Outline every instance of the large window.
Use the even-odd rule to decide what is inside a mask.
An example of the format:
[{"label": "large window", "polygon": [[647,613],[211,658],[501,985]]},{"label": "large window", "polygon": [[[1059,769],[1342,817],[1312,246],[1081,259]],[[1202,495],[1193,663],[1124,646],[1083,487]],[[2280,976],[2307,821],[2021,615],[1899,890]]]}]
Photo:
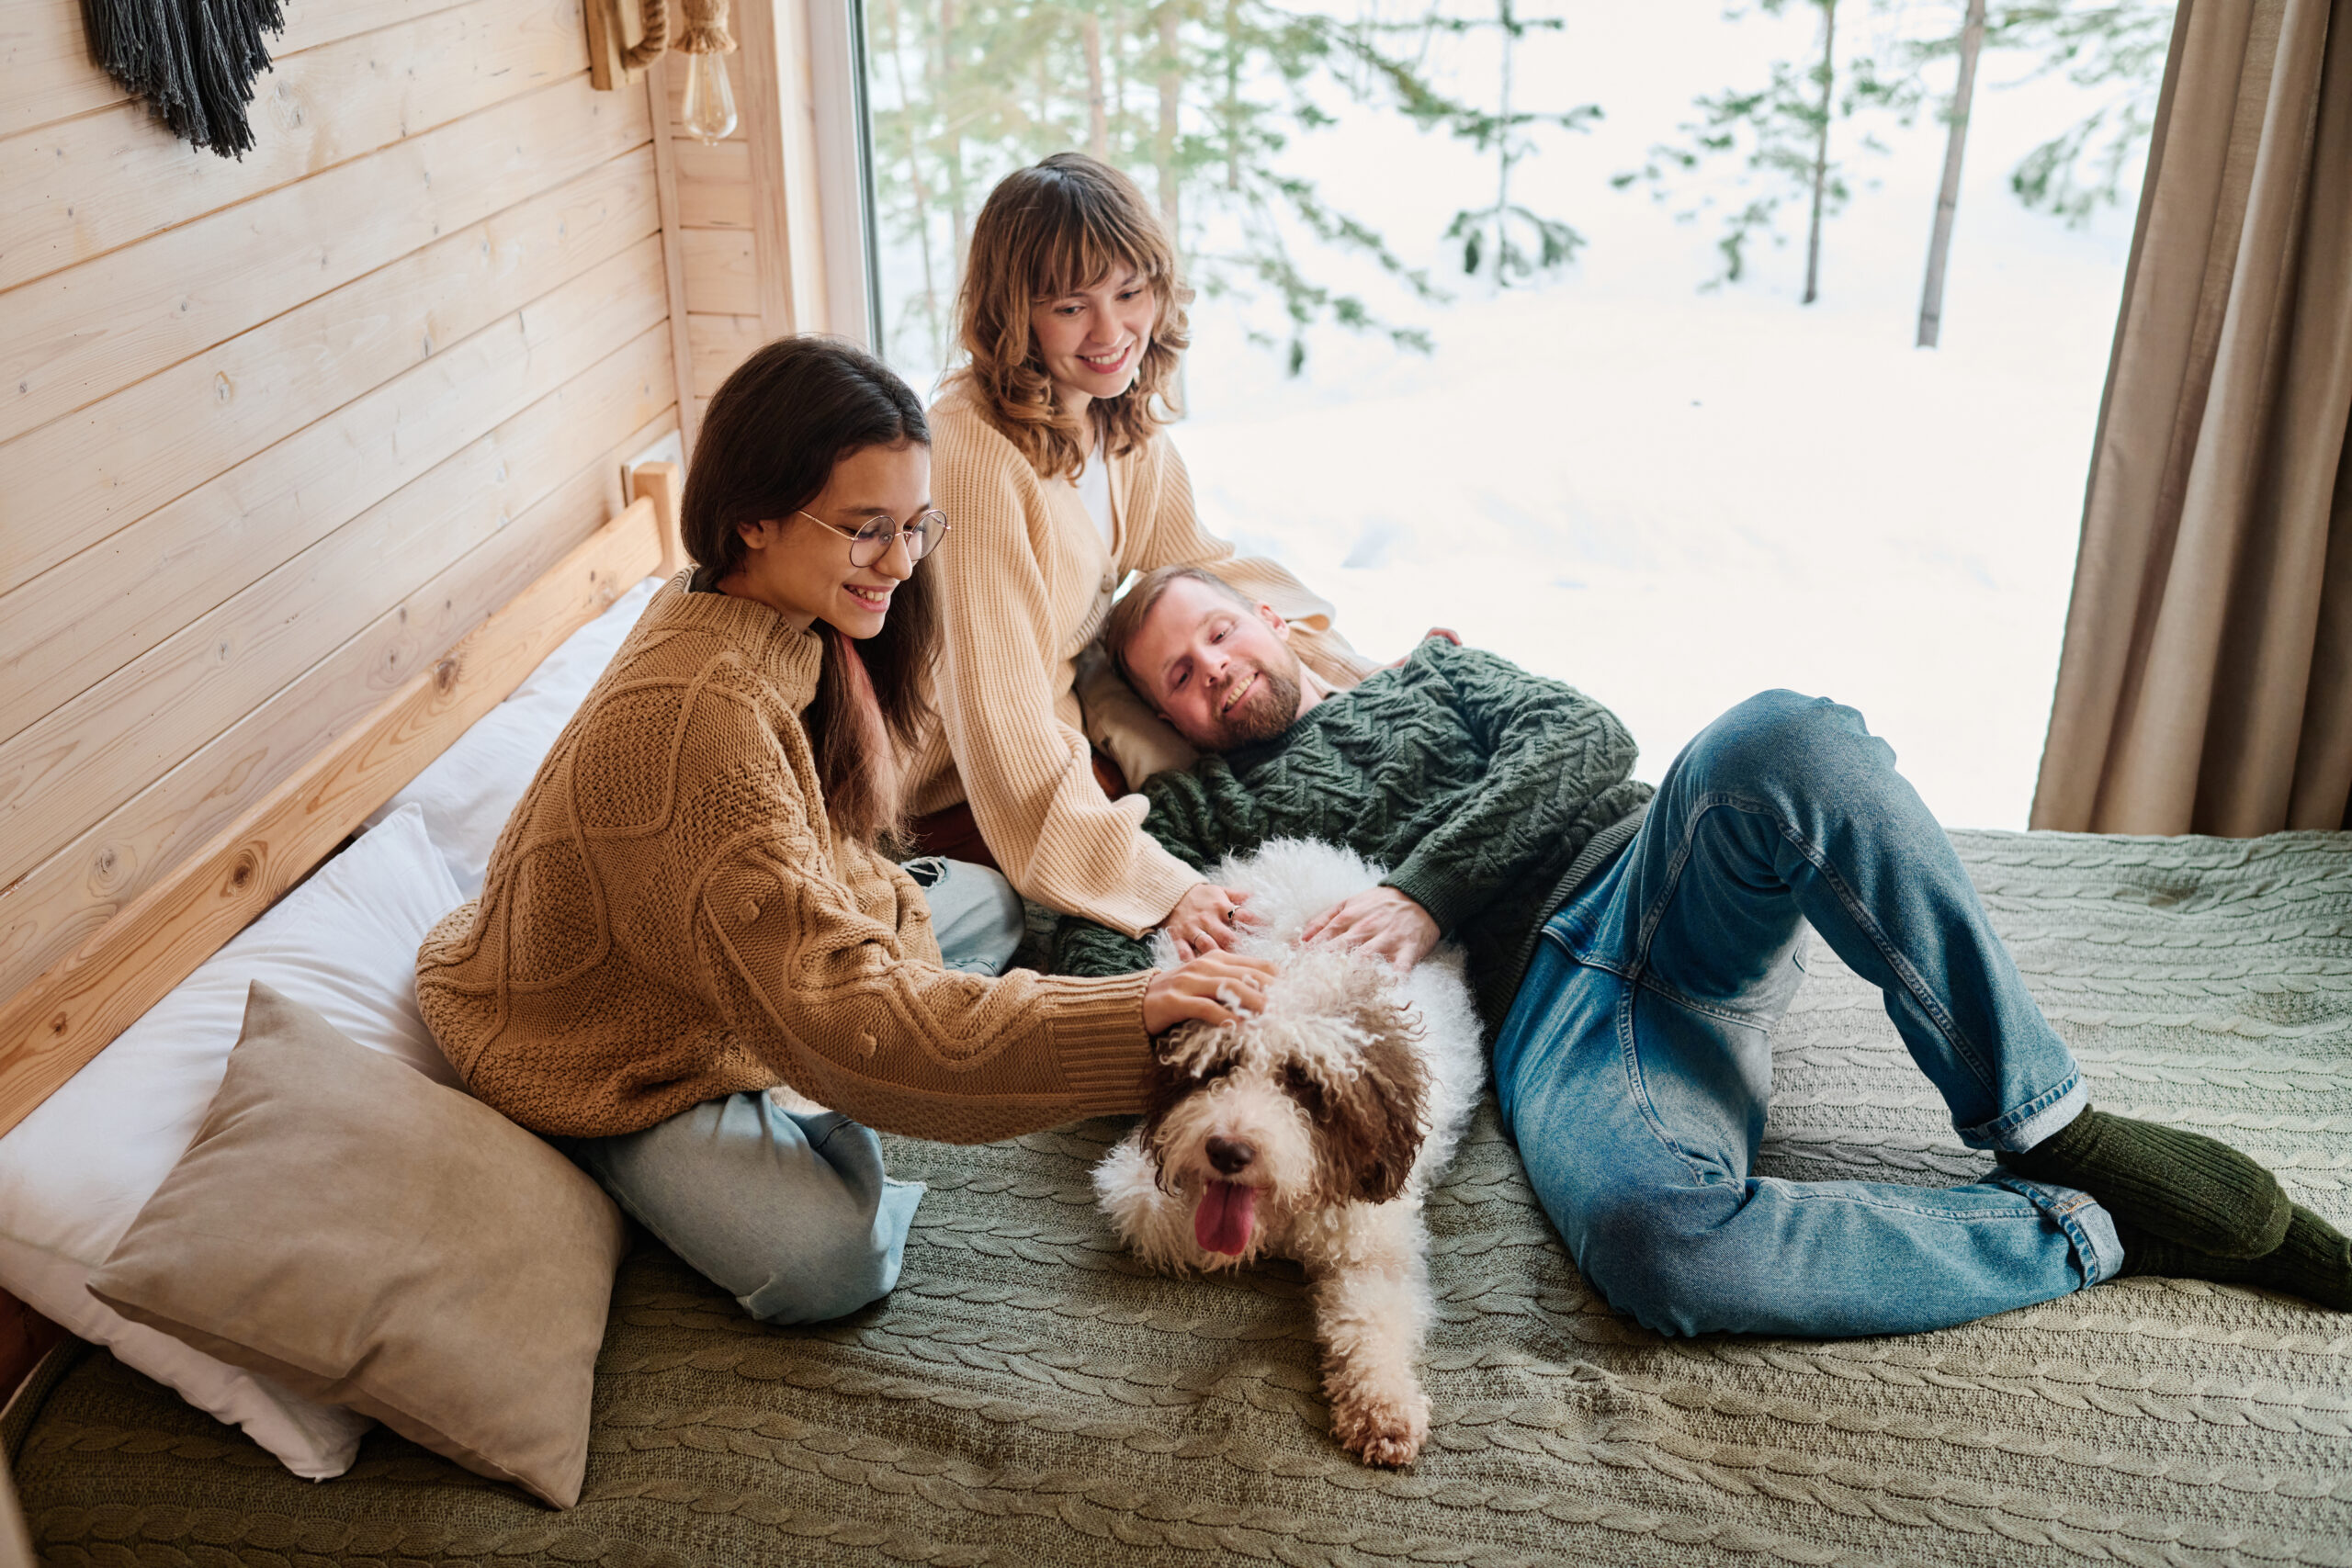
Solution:
[{"label": "large window", "polygon": [[2049,706],[2085,476],[2170,7],[2155,2],[1989,6],[1932,348],[1917,347],[1967,3],[1784,0],[1724,10],[1720,0],[1464,0],[1278,5],[1261,0],[865,0],[875,263],[884,352],[922,388],[945,365],[959,259],[971,220],[996,178],[1051,150],[1090,149],[1128,170],[1175,226],[1198,294],[1179,443],[1210,527],[1287,563],[1341,606],[1343,626],[1363,650],[1389,658],[1434,624],[1593,692],[1633,724],[1653,779],[1691,732],[1741,695],[1784,684],[1860,706],[1950,824],[2022,827]]}]

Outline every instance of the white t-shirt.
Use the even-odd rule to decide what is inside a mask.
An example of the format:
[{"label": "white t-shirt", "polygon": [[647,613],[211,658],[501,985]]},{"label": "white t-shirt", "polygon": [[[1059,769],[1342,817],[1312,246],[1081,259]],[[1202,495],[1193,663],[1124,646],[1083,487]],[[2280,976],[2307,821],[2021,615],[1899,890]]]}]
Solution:
[{"label": "white t-shirt", "polygon": [[1099,438],[1097,444],[1090,454],[1084,467],[1074,482],[1082,502],[1100,530],[1107,549],[1114,548],[1114,526],[1107,461],[1103,457]]}]

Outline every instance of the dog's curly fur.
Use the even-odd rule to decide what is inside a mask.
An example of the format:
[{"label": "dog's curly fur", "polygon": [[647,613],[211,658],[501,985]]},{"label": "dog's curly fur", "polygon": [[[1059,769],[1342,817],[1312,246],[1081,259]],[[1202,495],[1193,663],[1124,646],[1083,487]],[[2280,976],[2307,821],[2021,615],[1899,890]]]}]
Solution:
[{"label": "dog's curly fur", "polygon": [[[1182,1027],[1163,1044],[1148,1116],[1094,1169],[1097,1197],[1120,1235],[1145,1261],[1161,1269],[1216,1270],[1270,1253],[1296,1258],[1309,1273],[1335,1438],[1370,1463],[1403,1466],[1418,1455],[1430,1416],[1416,1367],[1431,1313],[1422,1198],[1451,1159],[1484,1080],[1481,1032],[1458,949],[1443,947],[1401,978],[1386,962],[1298,939],[1306,920],[1348,896],[1377,885],[1383,873],[1341,847],[1279,840],[1211,872],[1217,883],[1250,892],[1248,908],[1261,919],[1239,947],[1278,964],[1263,1011],[1234,1025]],[[1212,1180],[1251,1188],[1250,1233],[1238,1255],[1210,1251],[1195,1237],[1194,1214]]]}]

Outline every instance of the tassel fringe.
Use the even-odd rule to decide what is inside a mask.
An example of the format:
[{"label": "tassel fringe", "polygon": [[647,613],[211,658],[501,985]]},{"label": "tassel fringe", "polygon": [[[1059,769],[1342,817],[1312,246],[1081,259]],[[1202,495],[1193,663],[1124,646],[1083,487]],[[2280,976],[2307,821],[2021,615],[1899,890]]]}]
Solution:
[{"label": "tassel fringe", "polygon": [[248,115],[255,80],[272,62],[263,35],[282,33],[284,23],[280,0],[84,0],[85,28],[94,59],[121,88],[142,101],[178,137],[220,156],[240,158],[254,145]]}]

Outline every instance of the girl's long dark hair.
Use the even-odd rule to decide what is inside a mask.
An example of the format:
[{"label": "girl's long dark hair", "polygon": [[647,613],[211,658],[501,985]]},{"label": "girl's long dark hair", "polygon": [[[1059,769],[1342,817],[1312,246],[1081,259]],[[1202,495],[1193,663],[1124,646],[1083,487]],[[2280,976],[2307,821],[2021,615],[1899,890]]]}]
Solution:
[{"label": "girl's long dark hair", "polygon": [[[839,460],[862,448],[930,442],[922,406],[906,384],[878,359],[838,339],[792,335],[759,348],[728,377],[707,406],[680,509],[684,548],[702,570],[697,580],[712,584],[736,571],[747,552],[737,525],[791,516],[817,500]],[[868,846],[888,847],[903,829],[903,761],[925,727],[927,681],[937,655],[940,632],[930,573],[920,568],[894,592],[883,630],[862,645],[826,624],[816,627],[826,648],[818,689],[802,722],[808,734],[829,817],[835,826]]]}]

